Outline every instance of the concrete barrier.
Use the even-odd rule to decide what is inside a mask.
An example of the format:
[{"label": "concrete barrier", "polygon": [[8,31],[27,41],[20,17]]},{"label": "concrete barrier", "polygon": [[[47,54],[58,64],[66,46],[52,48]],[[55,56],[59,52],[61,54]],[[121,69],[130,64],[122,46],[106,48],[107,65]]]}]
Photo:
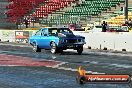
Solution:
[{"label": "concrete barrier", "polygon": [[7,41],[14,42],[15,38],[15,31],[13,30],[0,30],[0,37],[1,41]]},{"label": "concrete barrier", "polygon": [[91,32],[87,33],[83,32],[74,32],[74,34],[84,36],[86,39],[86,43],[85,48],[91,47],[91,49],[106,49],[110,50],[125,51],[132,51],[132,33],[130,32],[113,32],[115,33],[109,32]]},{"label": "concrete barrier", "polygon": [[[76,35],[80,35],[85,37],[86,43],[84,46],[85,48],[98,49],[112,50],[125,51],[132,51],[132,32],[112,32],[114,33],[110,32],[103,32],[105,33],[101,32],[80,32],[74,31],[75,36]],[[29,31],[29,36],[31,36],[38,30],[0,30],[0,40],[3,41],[16,42],[16,38],[15,33],[17,31]]]}]

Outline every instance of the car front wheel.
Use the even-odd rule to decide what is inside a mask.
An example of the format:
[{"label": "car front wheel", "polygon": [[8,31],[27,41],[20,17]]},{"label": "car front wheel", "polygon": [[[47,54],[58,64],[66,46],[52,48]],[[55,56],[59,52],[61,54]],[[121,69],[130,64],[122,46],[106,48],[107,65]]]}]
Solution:
[{"label": "car front wheel", "polygon": [[77,49],[78,54],[81,55],[83,51],[83,46],[78,46]]},{"label": "car front wheel", "polygon": [[51,53],[55,54],[56,52],[57,54],[57,47],[55,43],[53,41],[51,44]]}]

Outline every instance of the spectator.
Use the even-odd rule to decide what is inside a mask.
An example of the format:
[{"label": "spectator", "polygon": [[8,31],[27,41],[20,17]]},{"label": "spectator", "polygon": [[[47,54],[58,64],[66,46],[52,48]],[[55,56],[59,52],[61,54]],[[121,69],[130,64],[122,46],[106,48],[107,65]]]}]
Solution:
[{"label": "spectator", "polygon": [[132,19],[129,19],[129,26],[131,29],[132,25]]},{"label": "spectator", "polygon": [[[126,18],[125,22],[126,23],[121,25],[123,26],[129,26],[129,22]],[[129,18],[129,20],[130,20],[130,19]]]},{"label": "spectator", "polygon": [[109,28],[109,26],[106,21],[106,30],[110,29]]},{"label": "spectator", "polygon": [[128,25],[129,25],[129,23],[127,19],[126,18],[125,24]]},{"label": "spectator", "polygon": [[104,20],[102,26],[102,32],[106,32],[107,28],[107,24]]}]

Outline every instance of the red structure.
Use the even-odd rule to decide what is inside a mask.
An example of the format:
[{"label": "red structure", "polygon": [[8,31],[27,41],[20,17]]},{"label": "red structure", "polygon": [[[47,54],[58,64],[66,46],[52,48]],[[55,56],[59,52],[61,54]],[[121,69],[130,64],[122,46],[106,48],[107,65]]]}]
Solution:
[{"label": "red structure", "polygon": [[9,0],[9,2],[12,2],[6,7],[8,10],[6,13],[8,17],[8,21],[12,22],[16,22],[17,20],[18,19],[19,19],[25,16],[31,16],[32,18],[36,17],[34,18],[43,18],[44,16],[48,16],[48,14],[49,14],[56,11],[57,10],[58,10],[65,7],[72,2],[75,2],[75,0]]}]

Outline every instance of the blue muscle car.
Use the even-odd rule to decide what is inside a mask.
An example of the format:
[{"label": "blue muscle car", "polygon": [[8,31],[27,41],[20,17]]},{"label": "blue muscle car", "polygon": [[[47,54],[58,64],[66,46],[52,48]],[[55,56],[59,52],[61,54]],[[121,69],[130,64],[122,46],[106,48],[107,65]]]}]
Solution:
[{"label": "blue muscle car", "polygon": [[77,50],[78,54],[81,54],[83,50],[83,46],[85,43],[85,37],[74,35],[72,31],[68,28],[39,28],[41,29],[37,32],[36,33],[36,34],[29,38],[29,43],[33,46],[33,50],[36,52],[41,52],[41,49],[50,49],[51,51],[51,53],[58,53],[58,52],[62,53],[64,51],[62,50],[71,49]]}]

